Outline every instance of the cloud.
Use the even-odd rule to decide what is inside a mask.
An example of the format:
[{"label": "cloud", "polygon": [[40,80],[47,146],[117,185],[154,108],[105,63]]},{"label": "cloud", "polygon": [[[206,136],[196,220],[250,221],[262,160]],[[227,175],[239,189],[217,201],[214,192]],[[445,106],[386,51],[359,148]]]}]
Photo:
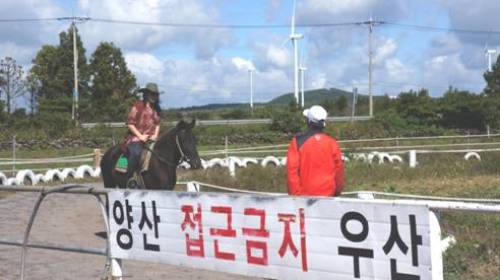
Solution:
[{"label": "cloud", "polygon": [[267,9],[267,15],[266,21],[268,22],[272,22],[275,18],[277,13],[280,6],[280,0],[270,0],[270,4]]},{"label": "cloud", "polygon": [[397,49],[397,45],[394,39],[389,38],[391,39],[386,39],[385,41],[378,44],[374,53],[373,62],[374,64],[378,64],[386,60],[394,55]]},{"label": "cloud", "polygon": [[[2,56],[12,56],[19,62],[27,65],[34,55],[34,51],[44,43],[56,42],[58,38],[57,36],[58,32],[62,26],[60,22],[48,21],[42,22],[6,22],[0,23],[0,47]],[[54,0],[16,0],[14,1],[2,1],[2,7],[0,10],[0,18],[5,19],[17,19],[22,18],[26,19],[41,18],[52,18],[64,15],[63,10],[55,4]]]},{"label": "cloud", "polygon": [[299,23],[341,22],[360,21],[368,20],[371,14],[374,19],[395,20],[405,17],[410,11],[408,1],[398,0],[340,0],[334,1],[312,0],[305,0],[298,3],[297,12],[297,19]]},{"label": "cloud", "polygon": [[[449,16],[449,23],[452,28],[475,30],[489,30],[500,31],[500,23],[497,19],[500,8],[500,1],[490,0],[477,1],[469,0],[442,0],[440,1],[448,12]],[[500,45],[500,37],[496,34],[456,34],[460,40],[464,42],[476,44],[483,47],[487,42],[491,45]]]},{"label": "cloud", "polygon": [[[248,67],[256,67],[253,78],[256,101],[269,100],[278,95],[293,90],[293,49],[289,43],[283,44],[288,37],[289,30],[275,29],[242,30],[224,29],[180,28],[109,23],[90,21],[78,25],[88,57],[100,41],[111,41],[121,48],[129,67],[137,77],[140,85],[150,81],[157,82],[165,93],[161,100],[164,107],[199,105],[216,102],[247,102],[249,87]],[[434,95],[441,94],[449,84],[478,92],[484,83],[482,77],[486,67],[483,49],[486,42],[493,48],[500,44],[500,36],[476,35],[419,31],[380,25],[373,34],[373,71],[374,93],[394,93],[410,88],[428,87]],[[496,11],[500,9],[500,2],[491,0],[478,3],[467,0],[412,1],[402,0],[297,0],[297,20],[298,24],[366,21],[372,14],[374,20],[444,26],[456,28],[500,30],[500,23],[495,21]],[[308,69],[306,73],[306,89],[322,87],[337,87],[350,90],[355,86],[363,93],[367,92],[368,74],[368,30],[366,25],[329,28],[297,28],[305,37],[299,41],[300,55]],[[232,18],[225,6],[232,1],[180,0],[101,0],[79,0],[75,14],[96,18],[151,22],[205,23],[209,24],[240,23],[237,19]],[[42,22],[38,23],[0,24],[0,54],[12,56],[27,69],[37,50],[44,44],[57,44],[59,31],[68,29],[68,22]],[[2,3],[0,18],[40,18],[70,16],[65,4],[58,0],[13,0]],[[254,1],[257,9],[263,9],[263,18],[249,23],[268,22],[274,24],[288,24],[291,11],[291,1],[270,0],[264,4]]]},{"label": "cloud", "polygon": [[[222,47],[231,43],[233,39],[229,30],[221,29],[212,29],[180,27],[156,26],[94,22],[90,21],[82,25],[81,32],[94,47],[101,40],[112,41],[124,48],[137,51],[152,51],[160,47],[175,47],[192,48],[198,58],[209,59]],[[80,7],[81,11],[89,11],[89,16],[96,19],[100,18],[141,22],[189,23],[212,24],[220,23],[217,9],[199,0],[141,1],[108,0],[100,1],[80,0]]]},{"label": "cloud", "polygon": [[461,59],[460,54],[456,53],[454,54],[444,55],[432,57],[424,62],[424,67],[426,70],[422,78],[425,84],[427,84],[430,89],[436,93],[441,94],[446,90],[445,86],[452,86],[467,90],[478,91],[482,89],[482,85],[484,85],[484,81],[482,77],[481,72],[476,69],[468,68]]},{"label": "cloud", "polygon": [[149,81],[156,80],[161,77],[165,69],[165,68],[161,60],[154,56],[148,53],[131,52],[125,54],[125,58],[128,67],[140,80],[145,81]]},{"label": "cloud", "polygon": [[7,57],[11,57],[15,59],[18,64],[22,65],[25,70],[31,66],[31,60],[33,55],[35,51],[35,48],[30,46],[20,45],[10,41],[0,43],[0,50],[1,58]]},{"label": "cloud", "polygon": [[251,61],[249,60],[244,59],[240,57],[233,57],[231,60],[235,67],[239,70],[244,70],[255,69],[255,67]]},{"label": "cloud", "polygon": [[289,53],[286,49],[279,47],[277,47],[272,45],[267,48],[266,55],[267,60],[273,64],[277,67],[283,67],[287,66],[291,64],[291,61]]},{"label": "cloud", "polygon": [[[209,60],[194,60],[186,58],[172,58],[164,59],[148,53],[133,52],[124,54],[130,69],[137,75],[139,85],[143,85],[148,81],[156,82],[164,93],[161,97],[162,106],[166,108],[173,107],[184,107],[212,103],[249,102],[249,85],[248,66],[252,65],[252,61],[236,56],[232,57],[216,56]],[[285,92],[291,92],[291,81],[284,70],[273,68],[262,70],[257,68],[253,75],[254,87],[254,98],[255,102],[268,101]]]}]

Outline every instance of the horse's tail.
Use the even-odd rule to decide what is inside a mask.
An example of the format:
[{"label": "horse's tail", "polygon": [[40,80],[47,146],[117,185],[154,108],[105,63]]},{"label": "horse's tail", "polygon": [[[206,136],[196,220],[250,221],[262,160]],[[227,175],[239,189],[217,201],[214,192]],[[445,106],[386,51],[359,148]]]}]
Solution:
[{"label": "horse's tail", "polygon": [[112,188],[114,187],[113,172],[113,166],[114,164],[112,158],[113,160],[113,151],[116,150],[116,146],[107,150],[103,156],[100,165],[101,169],[101,173],[105,189],[106,188]]}]

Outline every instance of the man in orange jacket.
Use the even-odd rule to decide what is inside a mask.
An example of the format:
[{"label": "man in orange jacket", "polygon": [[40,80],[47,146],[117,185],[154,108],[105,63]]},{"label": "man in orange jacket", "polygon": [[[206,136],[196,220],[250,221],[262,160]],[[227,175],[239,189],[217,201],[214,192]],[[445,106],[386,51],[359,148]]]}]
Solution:
[{"label": "man in orange jacket", "polygon": [[308,130],[304,133],[299,133],[292,139],[288,149],[287,158],[288,184],[288,194],[293,195],[316,196],[339,196],[344,186],[344,169],[341,151],[335,139],[323,132],[327,115],[326,110],[320,106],[315,105],[308,109],[304,110],[303,114],[307,118]]}]

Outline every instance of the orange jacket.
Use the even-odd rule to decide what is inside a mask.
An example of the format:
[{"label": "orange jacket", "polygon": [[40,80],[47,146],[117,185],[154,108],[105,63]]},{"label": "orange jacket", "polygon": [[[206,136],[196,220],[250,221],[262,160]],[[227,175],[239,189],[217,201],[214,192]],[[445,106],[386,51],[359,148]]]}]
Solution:
[{"label": "orange jacket", "polygon": [[344,168],[340,149],[335,139],[324,133],[318,130],[310,130],[305,133],[295,136],[292,140],[289,146],[287,156],[288,186],[288,192],[290,195],[323,196],[335,196],[340,194],[344,186]]}]

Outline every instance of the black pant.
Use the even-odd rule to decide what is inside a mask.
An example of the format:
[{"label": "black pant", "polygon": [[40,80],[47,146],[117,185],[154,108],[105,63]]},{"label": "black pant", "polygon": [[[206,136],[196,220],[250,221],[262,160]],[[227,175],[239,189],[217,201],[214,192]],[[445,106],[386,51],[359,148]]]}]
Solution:
[{"label": "black pant", "polygon": [[137,170],[142,152],[144,147],[142,142],[133,142],[127,145],[128,153],[128,166],[127,171],[130,175],[131,174]]}]

